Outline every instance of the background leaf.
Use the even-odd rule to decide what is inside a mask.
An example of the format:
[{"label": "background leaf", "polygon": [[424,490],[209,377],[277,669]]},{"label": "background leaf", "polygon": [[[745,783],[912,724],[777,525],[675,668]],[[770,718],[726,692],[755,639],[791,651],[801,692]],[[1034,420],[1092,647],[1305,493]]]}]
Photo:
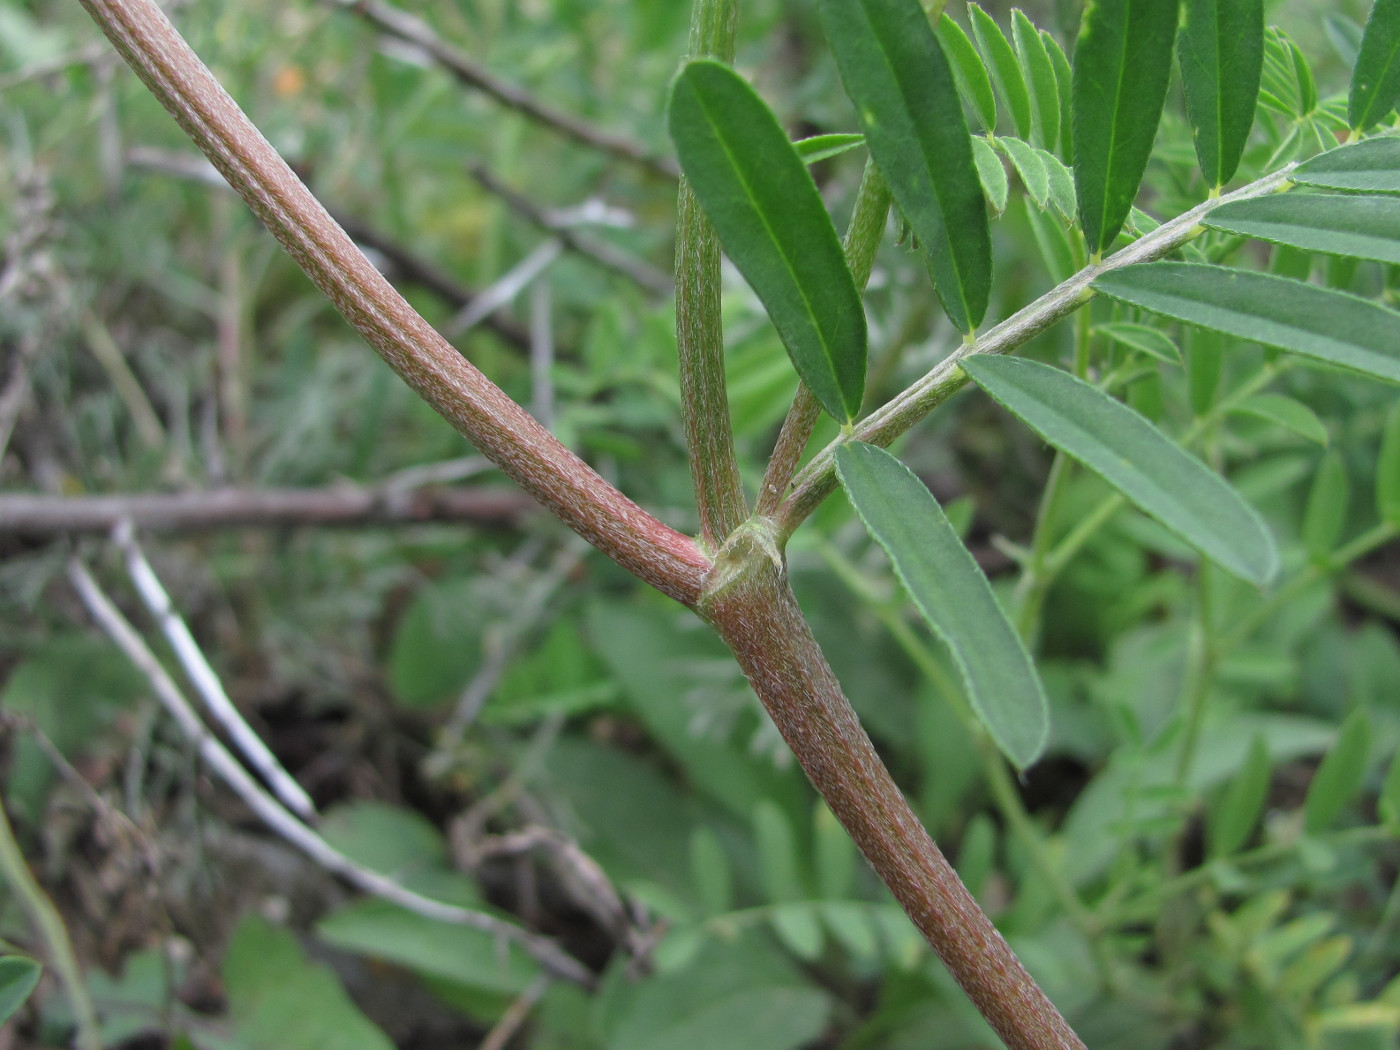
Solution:
[{"label": "background leaf", "polygon": [[1306,250],[1400,264],[1400,199],[1381,196],[1313,193],[1286,193],[1232,202],[1213,210],[1202,222],[1208,227]]},{"label": "background leaf", "polygon": [[1393,110],[1400,95],[1400,0],[1375,0],[1365,27],[1351,82],[1346,118],[1354,130],[1363,131],[1382,121]]},{"label": "background leaf", "polygon": [[1349,482],[1344,461],[1334,452],[1322,457],[1310,491],[1302,525],[1302,538],[1309,557],[1316,561],[1324,561],[1337,545],[1346,521],[1349,495]]},{"label": "background leaf", "polygon": [[836,451],[836,467],[840,482],[870,534],[888,554],[900,580],[932,630],[947,646],[963,677],[969,700],[996,743],[1014,764],[1023,769],[1034,762],[1045,745],[1048,732],[1047,702],[1033,663],[979,567],[954,532],[940,506],[922,482],[894,456],[874,446],[851,441]]},{"label": "background leaf", "polygon": [[1180,365],[1182,361],[1180,348],[1161,329],[1146,325],[1127,322],[1111,322],[1095,326],[1094,331],[1118,343],[1175,365]]},{"label": "background leaf", "polygon": [[1203,264],[1162,262],[1126,267],[1097,277],[1092,286],[1100,292],[1144,308],[1252,342],[1273,346],[1400,384],[1400,315],[1366,299],[1282,277]]},{"label": "background leaf", "polygon": [[1363,709],[1357,708],[1342,724],[1334,744],[1323,759],[1312,779],[1304,803],[1305,818],[1304,827],[1309,834],[1316,834],[1330,827],[1358,790],[1366,772],[1366,760],[1370,745],[1371,731],[1369,719]]},{"label": "background leaf", "polygon": [[1257,514],[1226,481],[1168,439],[1144,417],[1094,387],[1053,366],[1016,358],[974,355],[963,360],[962,367],[979,386],[1051,444],[1091,468],[1152,517],[1234,574],[1259,586],[1269,581],[1277,570],[1278,559],[1272,538]]},{"label": "background leaf", "polygon": [[724,249],[767,309],[797,370],[825,410],[839,420],[848,422],[858,413],[864,392],[867,335],[863,307],[829,215],[809,174],[767,106],[735,72],[716,61],[689,62],[673,84],[668,123],[684,172],[716,229]]},{"label": "background leaf", "polygon": [[35,960],[22,956],[0,956],[0,1024],[4,1024],[22,1005],[37,985],[42,973],[42,966]]},{"label": "background leaf", "polygon": [[1376,509],[1383,520],[1400,526],[1400,402],[1390,409],[1385,421],[1376,469]]},{"label": "background leaf", "polygon": [[1265,393],[1251,396],[1231,406],[1229,410],[1232,414],[1248,415],[1267,420],[1319,445],[1326,446],[1330,440],[1326,427],[1310,407],[1285,395]]},{"label": "background leaf", "polygon": [[954,325],[962,332],[972,331],[985,316],[990,292],[992,259],[986,208],[952,71],[917,0],[821,0],[817,8],[847,91],[857,106],[870,150],[897,203],[930,259],[930,270],[938,296]]},{"label": "background leaf", "polygon": [[1264,43],[1263,0],[1184,0],[1184,15],[1178,39],[1178,51],[1188,112],[1199,164],[1209,186],[1217,188],[1228,182],[1235,174],[1253,123],[1262,72]]},{"label": "background leaf", "polygon": [[1227,856],[1243,846],[1257,822],[1266,802],[1271,776],[1271,766],[1267,744],[1261,734],[1255,734],[1243,764],[1232,778],[1218,804],[1212,812],[1209,830],[1210,856],[1215,857]]},{"label": "background leaf", "polygon": [[1177,23],[1176,0],[1088,0],[1074,54],[1073,105],[1074,169],[1081,220],[1090,252],[1098,256],[1112,244],[1128,215],[1148,161],[1165,100]]}]

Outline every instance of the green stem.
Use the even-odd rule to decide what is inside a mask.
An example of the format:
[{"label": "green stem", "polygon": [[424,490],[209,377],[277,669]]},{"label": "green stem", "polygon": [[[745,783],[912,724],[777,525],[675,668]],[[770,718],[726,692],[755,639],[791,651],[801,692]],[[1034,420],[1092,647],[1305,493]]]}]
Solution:
[{"label": "green stem", "polygon": [[44,943],[49,960],[57,972],[71,1006],[77,1031],[77,1044],[80,1050],[102,1050],[102,1040],[95,1010],[72,945],[62,919],[25,862],[2,804],[0,804],[0,874],[10,886]]},{"label": "green stem", "polygon": [[[676,319],[683,422],[700,525],[702,547],[717,552],[726,537],[749,515],[736,456],[726,385],[721,304],[720,247],[717,235],[686,179],[681,179],[678,200],[676,260]],[[695,0],[690,31],[690,56],[733,61],[737,0]]]},{"label": "green stem", "polygon": [[[869,279],[890,208],[891,194],[883,177],[872,161],[867,160],[844,242],[845,257],[858,289],[864,289]],[[821,408],[804,382],[799,388],[781,429],[761,485],[757,513],[769,517],[778,507],[796,470],[802,454],[820,417]]]},{"label": "green stem", "polygon": [[1288,181],[1295,165],[1291,164],[1219,199],[1206,201],[1130,244],[1106,260],[1095,261],[1006,320],[959,347],[931,371],[820,452],[794,479],[793,490],[780,506],[776,515],[780,536],[786,538],[836,487],[834,450],[847,441],[858,440],[886,447],[966,384],[967,378],[959,366],[962,359],[973,354],[1006,354],[1014,351],[1076,310],[1093,297],[1092,282],[1101,275],[1126,266],[1159,259],[1203,233],[1201,220],[1222,203],[1269,194]]}]

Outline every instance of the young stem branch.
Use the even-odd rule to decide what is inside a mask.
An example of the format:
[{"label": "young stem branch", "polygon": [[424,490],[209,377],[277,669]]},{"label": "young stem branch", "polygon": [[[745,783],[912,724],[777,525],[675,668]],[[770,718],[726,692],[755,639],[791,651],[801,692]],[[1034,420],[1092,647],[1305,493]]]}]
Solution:
[{"label": "young stem branch", "polygon": [[137,74],[333,304],[420,396],[550,511],[633,574],[684,604],[694,605],[709,561],[692,540],[659,522],[610,485],[475,368],[410,307],[355,246],[198,59],[153,0],[82,0],[84,6]]},{"label": "young stem branch", "polygon": [[1296,164],[1291,164],[1230,194],[1207,201],[1145,235],[1101,262],[1093,263],[973,341],[959,346],[932,370],[822,451],[794,480],[794,491],[782,504],[776,516],[781,537],[786,538],[835,488],[834,450],[841,444],[854,439],[885,448],[968,382],[960,367],[961,359],[974,354],[1010,354],[1089,301],[1095,293],[1090,285],[1096,278],[1115,269],[1162,258],[1202,233],[1201,219],[1224,203],[1272,193],[1287,183]]},{"label": "young stem branch", "polygon": [[[777,508],[786,492],[821,413],[821,407],[805,383],[801,382],[782,426],[760,488],[757,514],[769,517]],[[864,289],[870,277],[890,206],[891,195],[885,180],[872,160],[868,160],[862,176],[844,243],[845,258],[858,289]]]},{"label": "young stem branch", "polygon": [[[703,542],[709,550],[719,550],[727,536],[749,515],[736,457],[725,375],[720,278],[720,247],[717,235],[686,179],[681,179],[678,200],[676,264],[676,321],[683,422]],[[737,17],[737,0],[694,0],[690,34],[690,56],[732,61]]]}]

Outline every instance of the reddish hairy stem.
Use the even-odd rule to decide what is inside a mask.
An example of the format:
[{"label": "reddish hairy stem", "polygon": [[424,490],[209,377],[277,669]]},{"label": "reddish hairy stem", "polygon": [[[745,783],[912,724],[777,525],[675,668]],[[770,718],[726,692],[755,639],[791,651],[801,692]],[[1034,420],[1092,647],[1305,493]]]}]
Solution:
[{"label": "reddish hairy stem", "polygon": [[639,578],[689,606],[696,602],[709,561],[692,540],[650,516],[597,474],[475,368],[412,309],[357,248],[238,107],[152,0],[81,0],[87,10],[132,68],[332,303],[395,370],[424,399],[506,473],[563,522]]},{"label": "reddish hairy stem", "polygon": [[714,584],[701,609],[735,655],[779,730],[825,801],[973,1002],[1011,1050],[1085,1050],[1082,1043],[1036,984],[959,879],[892,780],[831,671],[794,598],[775,548],[755,530],[737,536],[716,567]]}]

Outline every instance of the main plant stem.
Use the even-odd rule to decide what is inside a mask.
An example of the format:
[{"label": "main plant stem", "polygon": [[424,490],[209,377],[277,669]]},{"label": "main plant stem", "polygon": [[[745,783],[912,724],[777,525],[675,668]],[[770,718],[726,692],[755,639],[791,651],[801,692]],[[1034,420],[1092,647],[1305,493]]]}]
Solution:
[{"label": "main plant stem", "polygon": [[909,806],[874,749],[812,635],[789,586],[771,520],[755,518],[734,537],[718,561],[700,608],[733,652],[754,689],[813,784],[948,969],[1011,1050],[1083,1050],[1083,1046],[977,904]]}]

